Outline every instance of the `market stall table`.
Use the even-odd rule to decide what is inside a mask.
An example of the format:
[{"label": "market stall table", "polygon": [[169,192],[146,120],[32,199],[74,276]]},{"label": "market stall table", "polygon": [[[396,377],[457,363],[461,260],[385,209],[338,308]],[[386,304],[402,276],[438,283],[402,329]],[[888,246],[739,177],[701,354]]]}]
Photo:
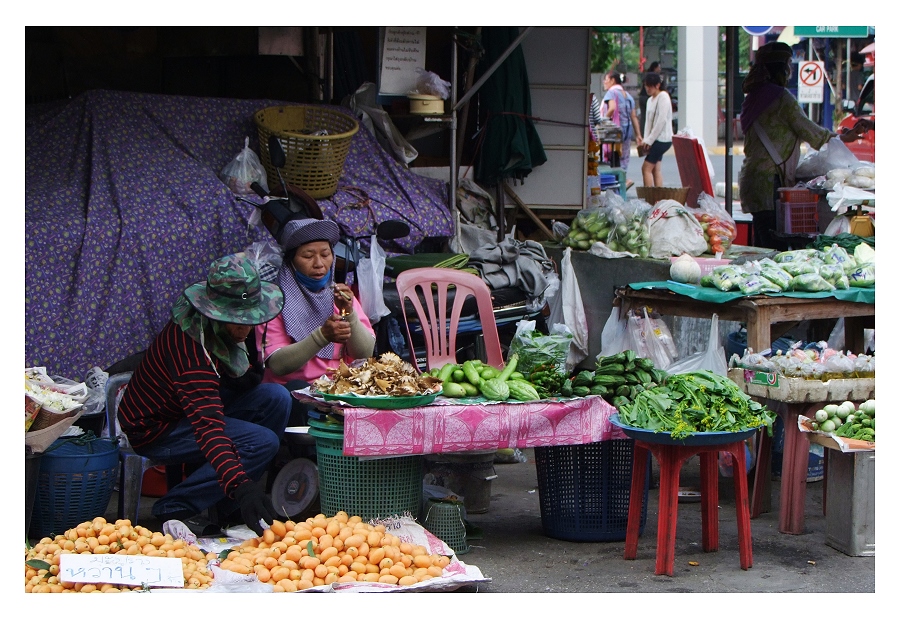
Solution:
[{"label": "market stall table", "polygon": [[608,421],[617,410],[599,396],[531,402],[490,402],[482,400],[450,399],[439,397],[429,405],[404,409],[375,409],[328,403],[311,395],[308,389],[293,392],[297,399],[327,407],[344,418],[344,454],[348,456],[392,456],[437,454],[510,448],[528,448],[544,446],[584,444],[613,439],[627,439],[621,430]]},{"label": "market stall table", "polygon": [[[766,350],[780,333],[773,334],[773,325],[806,320],[844,318],[846,350],[863,350],[863,327],[874,327],[874,290],[858,290],[860,296],[871,301],[848,301],[821,294],[795,295],[749,296],[734,295],[734,299],[726,302],[708,302],[687,295],[673,291],[680,284],[664,281],[629,285],[616,291],[621,300],[623,312],[633,307],[651,305],[664,314],[710,319],[715,312],[721,320],[746,322],[748,347],[757,350]],[[804,529],[803,521],[808,463],[808,445],[797,429],[798,416],[809,414],[809,403],[780,403],[769,406],[783,417],[785,436],[780,499],[779,529],[782,533],[801,534]],[[755,518],[768,509],[764,504],[771,492],[769,468],[771,441],[762,431],[751,502],[751,518]]]}]

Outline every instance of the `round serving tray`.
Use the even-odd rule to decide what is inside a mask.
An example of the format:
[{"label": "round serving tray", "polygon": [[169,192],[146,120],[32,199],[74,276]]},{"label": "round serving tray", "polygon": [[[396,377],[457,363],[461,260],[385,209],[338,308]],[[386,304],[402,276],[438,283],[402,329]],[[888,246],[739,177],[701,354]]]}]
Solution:
[{"label": "round serving tray", "polygon": [[636,440],[666,445],[701,446],[727,444],[748,439],[761,427],[735,432],[711,432],[695,433],[682,439],[673,439],[670,432],[656,432],[650,429],[634,427],[625,424],[621,421],[618,412],[610,417],[610,422],[624,431],[626,435]]},{"label": "round serving tray", "polygon": [[360,407],[378,409],[403,409],[427,405],[433,402],[441,391],[429,394],[413,396],[361,396],[350,394],[340,395],[324,393],[320,393],[324,400],[329,401],[340,401],[356,407]]}]

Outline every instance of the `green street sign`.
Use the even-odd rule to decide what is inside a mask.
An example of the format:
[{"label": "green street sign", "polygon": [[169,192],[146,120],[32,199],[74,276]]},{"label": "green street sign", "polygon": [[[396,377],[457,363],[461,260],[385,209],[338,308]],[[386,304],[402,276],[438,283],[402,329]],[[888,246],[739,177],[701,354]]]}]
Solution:
[{"label": "green street sign", "polygon": [[868,26],[793,26],[794,35],[799,37],[820,38],[865,38],[869,35],[869,30]]}]

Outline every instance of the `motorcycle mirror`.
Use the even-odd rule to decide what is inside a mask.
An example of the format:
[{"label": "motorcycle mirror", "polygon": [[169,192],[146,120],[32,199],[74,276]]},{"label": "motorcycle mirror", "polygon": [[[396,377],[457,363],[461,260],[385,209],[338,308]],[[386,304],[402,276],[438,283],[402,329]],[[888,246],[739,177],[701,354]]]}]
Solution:
[{"label": "motorcycle mirror", "polygon": [[269,154],[272,165],[277,168],[280,169],[284,167],[286,163],[286,155],[280,142],[275,135],[270,135],[268,141]]},{"label": "motorcycle mirror", "polygon": [[387,220],[378,224],[376,231],[376,236],[382,240],[392,240],[402,238],[408,236],[410,232],[410,227],[405,222],[398,220]]}]

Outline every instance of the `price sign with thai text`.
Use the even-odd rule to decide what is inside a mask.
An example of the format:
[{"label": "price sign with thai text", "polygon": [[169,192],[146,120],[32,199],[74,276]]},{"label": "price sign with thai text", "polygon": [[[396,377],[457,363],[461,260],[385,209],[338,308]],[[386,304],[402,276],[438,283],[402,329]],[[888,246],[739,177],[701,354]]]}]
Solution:
[{"label": "price sign with thai text", "polygon": [[184,586],[184,578],[181,559],[177,558],[104,554],[61,554],[60,558],[59,579],[66,582],[103,584],[108,583],[119,585],[145,585],[151,587],[175,587],[180,588]]}]

